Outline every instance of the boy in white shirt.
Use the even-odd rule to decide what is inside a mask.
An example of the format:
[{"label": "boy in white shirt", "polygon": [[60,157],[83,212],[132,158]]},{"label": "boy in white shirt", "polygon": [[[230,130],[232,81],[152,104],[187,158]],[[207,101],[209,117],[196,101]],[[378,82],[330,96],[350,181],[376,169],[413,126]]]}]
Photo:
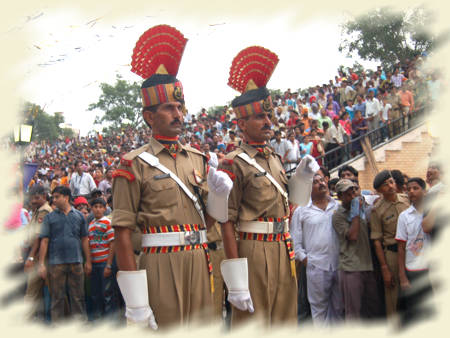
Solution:
[{"label": "boy in white shirt", "polygon": [[422,227],[423,213],[423,202],[426,192],[426,184],[421,178],[415,177],[408,180],[407,185],[408,196],[411,203],[410,207],[402,212],[398,218],[397,229],[395,238],[398,243],[398,269],[401,292],[399,296],[399,312],[402,325],[406,325],[416,321],[419,316],[428,315],[431,311],[431,307],[424,308],[421,304],[425,299],[430,298],[432,290],[428,275],[429,264],[426,257],[430,244],[430,238],[428,234],[424,232]]}]

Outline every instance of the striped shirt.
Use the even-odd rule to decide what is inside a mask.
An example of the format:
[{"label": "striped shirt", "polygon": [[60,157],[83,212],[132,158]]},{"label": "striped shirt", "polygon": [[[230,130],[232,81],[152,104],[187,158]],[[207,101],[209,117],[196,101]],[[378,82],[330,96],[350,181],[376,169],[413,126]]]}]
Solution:
[{"label": "striped shirt", "polygon": [[97,263],[106,262],[109,254],[110,248],[110,244],[114,239],[114,230],[111,226],[110,220],[106,217],[103,217],[99,219],[94,219],[89,225],[88,232],[91,257],[93,263]]}]

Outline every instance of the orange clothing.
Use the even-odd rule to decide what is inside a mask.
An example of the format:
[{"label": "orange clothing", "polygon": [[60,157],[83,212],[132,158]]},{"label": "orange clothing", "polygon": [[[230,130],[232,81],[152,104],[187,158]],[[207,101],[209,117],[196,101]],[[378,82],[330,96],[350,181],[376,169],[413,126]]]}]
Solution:
[{"label": "orange clothing", "polygon": [[410,107],[410,111],[413,111],[414,105],[414,101],[412,93],[410,91],[406,90],[407,91],[401,91],[398,93],[400,100],[401,105]]}]

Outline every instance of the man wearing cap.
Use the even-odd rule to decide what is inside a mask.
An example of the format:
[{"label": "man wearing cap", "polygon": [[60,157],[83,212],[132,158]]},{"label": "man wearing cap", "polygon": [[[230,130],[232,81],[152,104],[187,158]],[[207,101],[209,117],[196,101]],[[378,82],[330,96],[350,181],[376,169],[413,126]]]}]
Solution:
[{"label": "man wearing cap", "polygon": [[341,204],[334,214],[332,220],[333,226],[339,239],[339,277],[341,290],[343,297],[346,320],[358,319],[362,317],[369,318],[374,318],[379,307],[379,299],[376,289],[376,283],[374,275],[368,233],[368,227],[364,211],[362,197],[357,195],[357,191],[358,185],[347,179],[340,179],[336,184],[335,189],[340,200]]},{"label": "man wearing cap", "polygon": [[398,267],[397,254],[398,246],[395,237],[397,226],[397,221],[400,213],[409,207],[409,201],[407,196],[397,193],[395,182],[389,170],[383,170],[375,176],[373,184],[374,189],[383,196],[374,204],[371,214],[370,221],[371,233],[370,237],[374,242],[375,252],[381,267],[385,290],[386,313],[389,318],[396,313],[398,293]]},{"label": "man wearing cap", "polygon": [[24,300],[30,302],[31,306],[29,314],[31,318],[38,314],[38,309],[42,301],[44,284],[48,282],[47,278],[43,279],[39,277],[35,262],[39,260],[38,256],[40,244],[40,240],[39,235],[42,222],[47,214],[53,211],[47,202],[45,189],[41,186],[34,186],[29,193],[31,205],[33,210],[33,214],[30,222],[27,226],[27,244],[30,248],[30,250],[23,270],[28,273],[27,287]]},{"label": "man wearing cap", "polygon": [[[164,24],[149,29],[139,39],[134,50],[132,60],[132,71],[146,79],[141,86],[144,120],[153,129],[149,143],[125,155],[122,159],[119,168],[113,173],[113,212],[112,221],[116,234],[116,256],[119,269],[117,280],[126,304],[126,316],[129,323],[136,323],[156,329],[176,324],[185,324],[201,318],[211,318],[213,284],[212,269],[206,235],[206,227],[212,225],[215,219],[226,221],[226,204],[232,182],[225,173],[216,171],[212,166],[208,169],[208,159],[204,154],[187,145],[181,145],[178,139],[183,123],[184,99],[182,85],[176,76],[187,39],[174,28]],[[141,245],[133,246],[131,235],[136,228],[142,235]],[[143,249],[137,265],[133,254],[136,249]],[[160,47],[152,45],[157,42]]]},{"label": "man wearing cap", "polygon": [[[273,53],[261,47],[249,47],[238,54],[233,61],[228,85],[242,93],[231,102],[245,140],[238,149],[227,155],[220,166],[234,181],[228,204],[228,221],[222,224],[222,236],[227,259],[221,263],[221,271],[228,290],[228,299],[232,306],[232,326],[254,319],[263,320],[264,325],[296,322],[297,314],[297,287],[293,247],[289,231],[288,218],[290,210],[286,186],[288,182],[279,157],[267,144],[271,134],[271,122],[270,115],[273,111],[270,94],[265,86],[279,58]],[[265,57],[270,66],[262,76],[264,80],[251,78],[253,64],[248,57],[249,52],[257,58]],[[313,158],[309,157],[307,161],[302,161],[294,176],[298,175],[309,182],[309,191],[306,187],[295,196],[309,199],[313,171],[303,178],[303,175],[307,162],[316,164]],[[246,81],[242,84],[238,79],[248,76]],[[239,240],[236,240],[235,231],[239,232]]]}]

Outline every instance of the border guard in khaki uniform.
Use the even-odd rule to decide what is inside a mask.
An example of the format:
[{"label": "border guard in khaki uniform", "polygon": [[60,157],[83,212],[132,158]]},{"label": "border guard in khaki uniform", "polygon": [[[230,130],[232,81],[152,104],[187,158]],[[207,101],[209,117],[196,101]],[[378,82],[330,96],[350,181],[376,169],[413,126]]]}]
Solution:
[{"label": "border guard in khaki uniform", "polygon": [[[224,221],[220,216],[226,213],[226,203],[233,183],[226,174],[209,167],[205,155],[190,147],[181,145],[177,140],[183,124],[184,99],[182,85],[176,76],[187,39],[176,29],[166,25],[160,25],[150,29],[141,36],[134,49],[132,60],[132,71],[146,79],[141,88],[144,121],[152,128],[152,137],[148,144],[125,155],[121,161],[120,167],[114,172],[113,191],[114,208],[112,222],[116,232],[117,258],[119,269],[117,280],[126,304],[126,316],[129,323],[135,323],[155,329],[159,326],[165,328],[171,325],[191,323],[194,319],[211,318],[213,284],[212,271],[206,235],[206,227],[212,225],[216,219]],[[137,270],[131,238],[131,234],[137,226],[142,234],[142,249]]]},{"label": "border guard in khaki uniform", "polygon": [[29,317],[32,318],[39,313],[39,308],[44,309],[42,304],[43,300],[43,291],[44,285],[49,284],[47,279],[43,279],[39,276],[37,266],[35,263],[39,260],[38,253],[39,255],[40,240],[39,236],[41,225],[45,216],[53,210],[48,203],[46,199],[46,190],[41,186],[37,186],[32,188],[31,188],[29,193],[33,210],[33,214],[30,223],[27,227],[27,244],[30,248],[29,254],[25,263],[24,270],[27,274],[27,287],[25,295],[25,301],[30,302],[31,306]]},{"label": "border guard in khaki uniform", "polygon": [[[245,139],[239,148],[227,155],[219,166],[220,170],[226,171],[234,182],[230,195],[228,209],[228,222],[222,224],[222,235],[227,259],[221,263],[221,271],[228,290],[228,299],[232,306],[232,326],[254,318],[262,321],[267,325],[286,323],[296,324],[297,314],[297,286],[293,246],[289,231],[288,217],[290,212],[287,190],[289,184],[292,195],[291,201],[296,204],[306,204],[310,196],[313,173],[320,168],[313,158],[309,157],[301,163],[288,183],[280,157],[266,144],[271,135],[271,114],[273,110],[270,94],[265,86],[278,62],[278,56],[265,48],[255,46],[244,49],[234,58],[230,72],[229,85],[243,94],[232,101],[232,105]],[[235,236],[235,227],[239,234],[239,241]]]},{"label": "border guard in khaki uniform", "polygon": [[383,170],[374,177],[373,187],[378,193],[382,194],[382,198],[377,201],[372,209],[370,218],[371,238],[374,242],[375,252],[379,262],[384,283],[385,291],[385,296],[386,314],[388,318],[397,313],[397,306],[399,282],[398,276],[397,243],[395,239],[398,218],[400,213],[409,207],[409,200],[407,196],[402,194],[397,193],[395,182],[389,170]]}]

